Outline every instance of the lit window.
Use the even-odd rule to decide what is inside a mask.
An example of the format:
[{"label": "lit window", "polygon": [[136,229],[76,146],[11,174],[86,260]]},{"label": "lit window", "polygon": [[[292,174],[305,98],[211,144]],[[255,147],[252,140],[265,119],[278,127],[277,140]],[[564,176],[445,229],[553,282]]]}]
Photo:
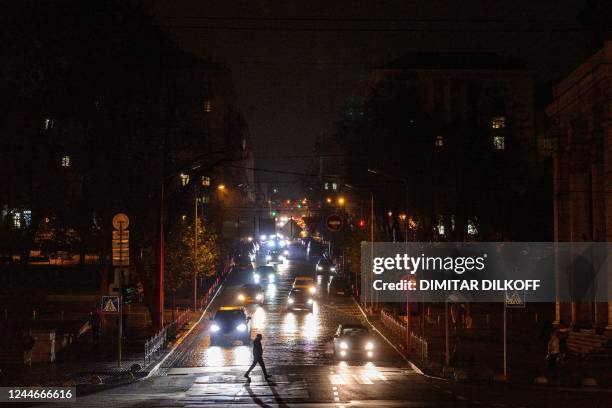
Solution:
[{"label": "lit window", "polygon": [[329,190],[329,183],[326,182],[324,185],[324,189],[327,190]]},{"label": "lit window", "polygon": [[182,186],[186,186],[189,182],[189,178],[190,179],[188,174],[181,173],[180,175],[181,181]]},{"label": "lit window", "polygon": [[335,183],[332,183],[332,188],[333,190],[337,190],[337,183],[333,182]]},{"label": "lit window", "polygon": [[444,137],[440,135],[435,137],[435,147],[443,147],[444,145]]},{"label": "lit window", "polygon": [[493,117],[491,121],[491,128],[496,129],[504,129],[506,126],[506,118],[502,116],[496,116],[498,117]]},{"label": "lit window", "polygon": [[204,103],[204,112],[208,113],[212,112],[212,102],[210,100],[206,100]]},{"label": "lit window", "polygon": [[20,229],[22,226],[21,217],[21,213],[19,212],[14,212],[12,218],[13,223],[13,227],[16,229]]},{"label": "lit window", "polygon": [[70,167],[71,163],[70,162],[70,156],[68,155],[64,155],[66,156],[62,156],[61,162],[61,166],[64,167]]},{"label": "lit window", "polygon": [[24,210],[23,213],[23,219],[26,226],[31,226],[32,214],[31,210]]},{"label": "lit window", "polygon": [[505,148],[505,138],[506,137],[497,135],[498,136],[493,136],[493,146],[495,150],[504,150]]},{"label": "lit window", "polygon": [[202,176],[202,186],[209,186],[211,185],[211,181],[210,177],[206,176]]}]

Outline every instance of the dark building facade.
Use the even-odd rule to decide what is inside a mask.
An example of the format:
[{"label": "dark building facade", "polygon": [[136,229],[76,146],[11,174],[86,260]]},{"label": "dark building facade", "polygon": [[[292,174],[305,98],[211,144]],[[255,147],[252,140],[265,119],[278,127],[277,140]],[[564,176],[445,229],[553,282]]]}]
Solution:
[{"label": "dark building facade", "polygon": [[[608,41],[601,49],[562,80],[553,90],[554,101],[547,107],[547,113],[554,123],[553,153],[554,207],[554,241],[577,242],[600,241],[612,242],[612,197],[609,192],[612,187],[612,41]],[[581,327],[606,327],[608,331],[612,330],[612,303],[556,303],[556,319]],[[608,293],[612,293],[612,271],[608,271]]]}]

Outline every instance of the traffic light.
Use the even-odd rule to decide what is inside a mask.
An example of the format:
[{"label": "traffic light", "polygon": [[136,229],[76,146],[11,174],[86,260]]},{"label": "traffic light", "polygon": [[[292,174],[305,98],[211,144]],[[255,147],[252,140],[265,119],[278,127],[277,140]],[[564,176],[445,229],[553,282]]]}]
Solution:
[{"label": "traffic light", "polygon": [[130,304],[134,302],[136,294],[136,288],[132,286],[127,286],[123,288],[122,295],[123,304]]},{"label": "traffic light", "polygon": [[273,212],[272,210],[270,214],[271,216],[272,217],[276,217],[277,213],[277,212],[273,210]]},{"label": "traffic light", "polygon": [[366,221],[364,219],[360,219],[358,222],[358,224],[359,228],[364,229],[366,226]]}]

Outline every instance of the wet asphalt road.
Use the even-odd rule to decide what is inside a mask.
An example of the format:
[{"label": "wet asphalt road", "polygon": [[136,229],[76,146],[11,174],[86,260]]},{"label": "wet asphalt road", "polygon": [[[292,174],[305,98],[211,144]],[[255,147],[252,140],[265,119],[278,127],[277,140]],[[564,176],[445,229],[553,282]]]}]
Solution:
[{"label": "wet asphalt road", "polygon": [[[286,311],[284,306],[295,275],[313,272],[314,265],[301,261],[292,261],[277,267],[279,276],[275,285],[267,286],[264,307],[248,307],[252,318],[252,338],[257,332],[263,335],[264,358],[269,372],[273,375],[272,381],[265,382],[258,366],[248,381],[242,376],[251,361],[251,347],[238,343],[221,347],[211,346],[208,331],[210,322],[206,317],[177,348],[175,352],[165,361],[157,375],[143,381],[78,398],[77,404],[65,405],[72,407],[169,407],[233,406],[252,407],[320,406],[340,408],[345,407],[541,407],[609,407],[612,395],[604,393],[564,392],[527,388],[514,388],[504,385],[458,383],[428,378],[416,372],[381,338],[377,339],[378,352],[373,362],[338,362],[333,359],[330,340],[338,324],[362,321],[362,315],[352,299],[343,297],[324,297],[324,281],[319,284],[319,297],[313,313]],[[221,305],[235,305],[238,287],[252,280],[252,273],[247,271],[233,271],[207,312],[210,318]]]}]

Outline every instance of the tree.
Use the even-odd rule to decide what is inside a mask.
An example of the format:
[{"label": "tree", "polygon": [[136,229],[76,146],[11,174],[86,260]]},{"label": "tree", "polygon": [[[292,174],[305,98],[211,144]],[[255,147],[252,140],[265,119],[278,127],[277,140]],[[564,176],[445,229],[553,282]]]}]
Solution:
[{"label": "tree", "polygon": [[199,218],[197,224],[198,228],[196,256],[194,260],[194,223],[184,220],[171,230],[166,241],[165,270],[165,288],[172,294],[172,303],[174,309],[176,292],[193,279],[195,272],[198,276],[209,277],[213,276],[221,253],[218,235],[211,226],[203,223]]}]

